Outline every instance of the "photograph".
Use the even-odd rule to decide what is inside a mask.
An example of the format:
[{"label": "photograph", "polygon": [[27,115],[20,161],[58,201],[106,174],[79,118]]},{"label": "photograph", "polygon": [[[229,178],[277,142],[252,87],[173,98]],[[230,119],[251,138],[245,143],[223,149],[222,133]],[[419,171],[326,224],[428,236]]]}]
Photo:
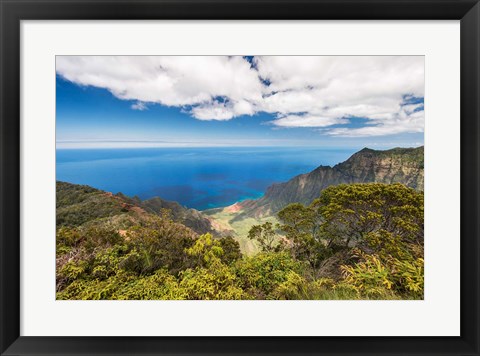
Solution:
[{"label": "photograph", "polygon": [[56,55],[55,60],[56,292],[57,300],[424,300],[424,126],[425,59],[424,55],[369,56],[235,55],[231,56],[165,55],[79,55]]}]

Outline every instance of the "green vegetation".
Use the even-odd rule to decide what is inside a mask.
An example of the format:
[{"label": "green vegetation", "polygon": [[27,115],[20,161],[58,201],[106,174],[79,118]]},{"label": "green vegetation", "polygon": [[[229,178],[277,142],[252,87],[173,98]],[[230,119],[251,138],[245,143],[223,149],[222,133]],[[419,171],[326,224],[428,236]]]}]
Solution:
[{"label": "green vegetation", "polygon": [[239,213],[227,211],[227,209],[213,209],[210,211],[204,211],[204,213],[212,218],[218,225],[221,230],[228,231],[228,235],[232,236],[240,245],[240,249],[242,253],[248,256],[251,256],[259,252],[261,249],[258,242],[249,238],[248,236],[252,226],[269,222],[274,225],[278,223],[277,217],[271,216],[261,218],[243,217],[240,219],[237,218]]},{"label": "green vegetation", "polygon": [[99,191],[88,187],[57,182],[57,299],[192,299],[196,300],[269,299],[423,299],[423,193],[399,184],[343,184],[327,188],[309,205],[294,203],[283,208],[276,218],[263,221],[254,225],[249,221],[249,231],[245,231],[245,240],[253,243],[260,252],[250,255],[242,254],[237,238],[215,236],[209,233],[199,234],[188,227],[172,220],[172,214],[167,210],[159,210],[154,214],[128,198]]}]

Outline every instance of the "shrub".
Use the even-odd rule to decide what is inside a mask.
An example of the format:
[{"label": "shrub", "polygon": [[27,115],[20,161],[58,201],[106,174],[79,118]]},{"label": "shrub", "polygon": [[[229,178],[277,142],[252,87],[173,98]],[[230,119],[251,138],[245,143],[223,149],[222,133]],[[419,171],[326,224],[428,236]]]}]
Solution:
[{"label": "shrub", "polygon": [[304,264],[294,260],[287,252],[280,252],[276,253],[260,253],[254,256],[245,258],[236,262],[235,268],[236,274],[240,280],[241,287],[248,293],[258,299],[272,299],[275,297],[272,293],[280,284],[286,281],[290,272],[294,272],[301,275],[304,269]]}]

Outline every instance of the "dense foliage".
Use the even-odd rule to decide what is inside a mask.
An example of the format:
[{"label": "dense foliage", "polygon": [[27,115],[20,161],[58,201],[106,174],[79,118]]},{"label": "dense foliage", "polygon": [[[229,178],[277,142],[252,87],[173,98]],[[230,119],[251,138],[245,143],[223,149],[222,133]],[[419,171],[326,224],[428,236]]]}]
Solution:
[{"label": "dense foliage", "polygon": [[116,196],[87,187],[58,183],[57,189],[57,299],[350,299],[423,299],[423,194],[400,184],[356,184],[332,186],[324,190],[310,206],[295,203],[287,206],[278,213],[279,224],[266,223],[252,227],[248,236],[258,244],[263,251],[253,256],[242,255],[237,241],[231,237],[216,237],[211,234],[198,234],[182,224],[173,221],[169,211],[163,210],[157,214],[152,214],[120,196]]}]

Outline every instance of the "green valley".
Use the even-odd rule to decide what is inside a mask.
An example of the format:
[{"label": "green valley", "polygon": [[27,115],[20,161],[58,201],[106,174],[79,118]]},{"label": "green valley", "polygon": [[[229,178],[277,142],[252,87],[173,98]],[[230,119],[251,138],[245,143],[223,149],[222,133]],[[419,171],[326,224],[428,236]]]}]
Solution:
[{"label": "green valley", "polygon": [[362,150],[345,162],[333,167],[322,167],[269,189],[265,196],[255,201],[240,202],[228,207],[208,210],[201,212],[158,198],[142,200],[99,190],[88,186],[57,182],[56,290],[58,299],[312,299],[423,299],[423,232],[423,147],[419,149],[398,149],[387,151]]}]

